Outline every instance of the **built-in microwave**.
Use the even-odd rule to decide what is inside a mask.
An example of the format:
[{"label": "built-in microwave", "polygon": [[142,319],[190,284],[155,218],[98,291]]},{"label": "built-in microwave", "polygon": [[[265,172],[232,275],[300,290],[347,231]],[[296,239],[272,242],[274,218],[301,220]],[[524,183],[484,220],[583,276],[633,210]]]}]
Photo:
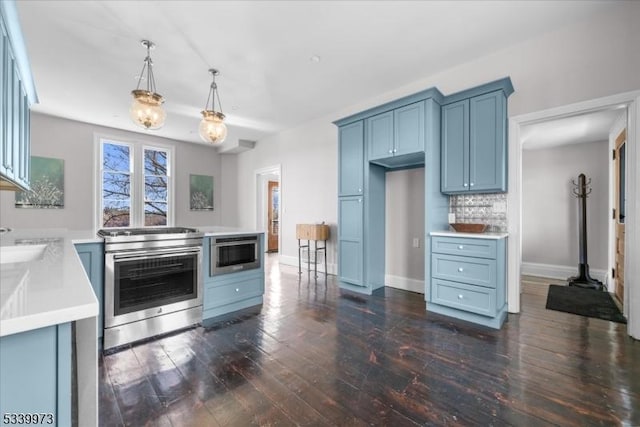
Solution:
[{"label": "built-in microwave", "polygon": [[210,247],[210,274],[211,276],[258,268],[261,266],[260,239],[259,235],[244,235],[240,236],[212,237]]}]

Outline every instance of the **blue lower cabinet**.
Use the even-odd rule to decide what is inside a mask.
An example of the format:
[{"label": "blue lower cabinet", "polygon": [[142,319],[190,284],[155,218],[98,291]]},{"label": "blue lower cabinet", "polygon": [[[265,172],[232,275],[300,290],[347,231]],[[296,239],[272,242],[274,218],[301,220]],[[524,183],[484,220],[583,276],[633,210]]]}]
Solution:
[{"label": "blue lower cabinet", "polygon": [[264,272],[261,267],[260,269],[249,270],[236,273],[225,274],[206,279],[204,284],[203,305],[203,320],[213,319],[222,316],[227,315],[240,310],[263,304],[264,284]]},{"label": "blue lower cabinet", "polygon": [[98,300],[99,309],[98,324],[98,339],[102,340],[104,325],[104,275],[104,243],[85,243],[75,245],[76,249],[86,273],[90,281],[95,294]]},{"label": "blue lower cabinet", "polygon": [[7,336],[0,338],[0,413],[2,417],[2,425],[40,425],[71,426],[72,360],[72,331],[70,322]]},{"label": "blue lower cabinet", "polygon": [[506,285],[506,236],[497,239],[439,236],[432,236],[431,247],[431,274],[427,310],[498,329],[501,327],[507,316]]}]

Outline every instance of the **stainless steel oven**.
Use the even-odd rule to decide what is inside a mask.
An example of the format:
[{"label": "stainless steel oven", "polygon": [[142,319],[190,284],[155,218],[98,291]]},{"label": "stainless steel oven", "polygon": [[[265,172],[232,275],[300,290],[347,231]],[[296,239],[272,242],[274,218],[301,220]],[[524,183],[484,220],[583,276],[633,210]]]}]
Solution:
[{"label": "stainless steel oven", "polygon": [[203,234],[192,229],[176,228],[155,229],[101,230],[105,237],[105,263],[104,350],[131,342],[189,326],[198,323],[202,320],[202,250]]},{"label": "stainless steel oven", "polygon": [[210,249],[210,275],[218,275],[245,270],[261,268],[260,234],[217,237],[211,238]]}]

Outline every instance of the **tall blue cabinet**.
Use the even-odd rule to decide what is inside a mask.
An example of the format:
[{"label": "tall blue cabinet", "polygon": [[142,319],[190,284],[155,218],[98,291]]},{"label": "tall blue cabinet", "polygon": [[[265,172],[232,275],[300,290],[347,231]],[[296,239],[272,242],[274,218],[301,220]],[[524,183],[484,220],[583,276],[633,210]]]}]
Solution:
[{"label": "tall blue cabinet", "polygon": [[[340,288],[365,294],[371,294],[377,289],[384,287],[385,260],[385,184],[387,171],[419,167],[425,167],[425,199],[426,203],[425,228],[430,231],[446,225],[449,199],[440,192],[440,110],[443,97],[437,89],[432,88],[333,122],[338,126],[339,179],[338,188],[338,273]],[[430,267],[424,266],[428,273]]]},{"label": "tall blue cabinet", "polygon": [[30,171],[30,105],[37,102],[37,98],[18,18],[15,1],[9,0],[2,0],[0,4],[0,189],[21,190],[29,189]]}]

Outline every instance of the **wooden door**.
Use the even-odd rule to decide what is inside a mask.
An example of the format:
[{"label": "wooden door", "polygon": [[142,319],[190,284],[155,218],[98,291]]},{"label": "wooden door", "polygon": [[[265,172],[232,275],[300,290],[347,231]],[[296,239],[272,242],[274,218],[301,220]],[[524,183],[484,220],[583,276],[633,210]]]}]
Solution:
[{"label": "wooden door", "polygon": [[615,185],[615,208],[614,212],[615,228],[615,294],[622,303],[624,300],[624,257],[625,235],[625,218],[626,212],[625,205],[626,183],[626,130],[625,128],[616,139],[614,155]]},{"label": "wooden door", "polygon": [[268,228],[267,251],[272,252],[278,252],[278,240],[280,224],[279,223],[279,182],[275,181],[268,181],[268,196],[267,200],[268,206]]}]

